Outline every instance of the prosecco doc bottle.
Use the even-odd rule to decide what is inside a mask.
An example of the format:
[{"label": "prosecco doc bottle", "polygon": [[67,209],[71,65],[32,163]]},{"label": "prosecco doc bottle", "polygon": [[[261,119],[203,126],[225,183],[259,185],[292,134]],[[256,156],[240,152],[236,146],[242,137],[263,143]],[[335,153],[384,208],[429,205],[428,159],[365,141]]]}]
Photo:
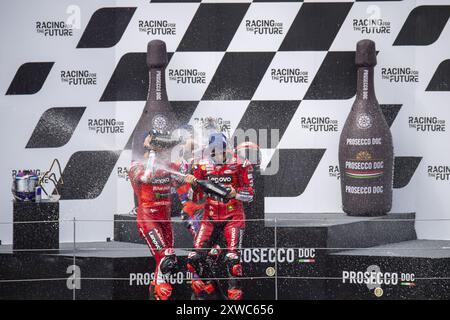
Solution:
[{"label": "prosecco doc bottle", "polygon": [[356,99],[345,123],[340,137],[339,150],[339,162],[343,211],[351,216],[372,216],[383,215],[390,211],[392,204],[393,165],[393,145],[391,132],[378,104],[374,90],[374,67],[376,63],[376,56],[375,43],[370,40],[362,40],[357,43],[355,59],[357,70],[357,90]]},{"label": "prosecco doc bottle", "polygon": [[146,60],[149,71],[149,85],[147,99],[143,112],[137,124],[133,135],[132,146],[132,160],[143,161],[144,148],[143,144],[144,138],[146,133],[153,129],[166,133],[171,132],[177,127],[176,118],[167,96],[165,80],[165,69],[168,63],[166,44],[160,40],[153,40],[148,43],[147,50],[147,56]]}]

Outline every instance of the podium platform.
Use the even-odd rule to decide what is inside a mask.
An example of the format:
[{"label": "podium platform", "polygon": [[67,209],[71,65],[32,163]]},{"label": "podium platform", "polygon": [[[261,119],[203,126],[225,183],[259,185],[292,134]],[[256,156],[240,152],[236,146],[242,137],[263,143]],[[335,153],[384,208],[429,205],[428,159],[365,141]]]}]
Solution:
[{"label": "podium platform", "polygon": [[[276,228],[270,216],[265,222],[259,221],[251,233],[247,233],[242,252],[242,260],[245,277],[242,281],[246,299],[450,299],[450,241],[417,240],[414,225],[414,213],[394,213],[383,217],[348,217],[342,214],[315,214],[277,215]],[[0,245],[0,299],[148,299],[148,286],[155,264],[146,245],[139,242],[136,226],[132,216],[116,218],[115,231],[121,241],[80,243],[61,243],[60,249],[49,252],[14,252],[11,245]],[[175,299],[191,299],[190,281],[192,276],[185,268],[187,251],[192,245],[190,236],[184,226],[175,219],[174,227],[180,270],[172,279]],[[382,273],[397,274],[398,280],[394,285],[381,284],[383,295],[375,296],[373,287],[344,280],[344,274],[360,274],[374,269]],[[79,267],[80,289],[72,289],[72,265]],[[226,277],[224,272],[217,277]]]},{"label": "podium platform", "polygon": [[[154,259],[152,258],[146,245],[113,241],[111,242],[99,242],[77,243],[75,249],[72,243],[61,243],[59,250],[52,253],[14,253],[11,246],[7,245],[0,246],[0,281],[10,281],[1,283],[0,299],[125,299],[148,299],[148,284],[150,280],[150,274],[154,269]],[[80,289],[73,290],[72,282],[69,277],[73,275],[71,267],[74,264],[79,267]],[[174,297],[179,298],[188,298],[190,293],[187,283],[185,282],[177,291]],[[183,267],[177,276],[186,280],[189,276],[187,271]],[[184,265],[185,251],[176,250],[182,266]]]},{"label": "podium platform", "polygon": [[57,249],[59,244],[59,201],[44,201],[39,202],[29,201],[19,201],[13,200],[13,247],[18,250],[31,249]]},{"label": "podium platform", "polygon": [[[29,299],[88,300],[92,299],[145,300],[149,298],[148,290],[151,277],[155,267],[154,261],[146,245],[133,243],[110,241],[112,242],[99,242],[77,243],[75,250],[72,243],[61,243],[59,251],[48,253],[14,252],[11,245],[0,245],[0,299]],[[189,300],[192,292],[190,288],[192,274],[186,270],[186,263],[187,251],[176,249],[180,270],[170,280],[174,288],[173,299]],[[242,280],[248,299],[274,299],[274,278],[262,279],[246,279]],[[72,285],[72,268],[74,264],[79,268],[80,288],[74,290]],[[222,273],[219,277],[226,277]]]},{"label": "podium platform", "polygon": [[[392,213],[379,217],[350,217],[342,213],[312,213],[266,214],[266,221],[249,221],[247,228],[252,230],[245,234],[242,253],[246,273],[257,278],[268,278],[260,280],[258,288],[260,294],[250,295],[255,298],[263,298],[275,295],[275,284],[268,281],[271,270],[278,269],[278,288],[277,297],[281,299],[328,299],[327,289],[328,284],[326,279],[329,266],[329,255],[334,252],[356,248],[365,248],[385,244],[413,240],[417,238],[414,226],[415,213],[406,213]],[[138,236],[134,216],[116,215],[115,234],[119,236],[120,241],[130,241],[135,242],[142,241]],[[183,225],[174,218],[175,247],[192,248],[192,238]],[[277,235],[275,238],[275,222]]]},{"label": "podium platform", "polygon": [[275,218],[279,234],[279,241],[281,245],[298,246],[298,245],[305,246],[322,247],[331,250],[339,250],[345,248],[360,248],[389,243],[398,242],[416,239],[416,234],[414,226],[415,213],[390,213],[384,216],[376,217],[352,217],[342,213],[312,213],[280,214],[266,214],[266,227],[275,227]]},{"label": "podium platform", "polygon": [[[328,294],[331,299],[446,299],[450,299],[450,241],[432,240],[413,240],[361,249],[332,253],[329,258],[329,265],[327,273],[329,279],[327,284]],[[352,283],[348,280],[344,283],[342,279],[335,280],[331,278],[343,278],[343,272],[365,272],[369,270],[376,270],[385,274],[387,278],[397,278],[396,283],[382,284],[380,286],[384,293],[379,297],[375,296],[374,287],[366,284]]]},{"label": "podium platform", "polygon": [[[332,264],[330,265],[329,257],[331,253],[349,249],[370,247],[390,243],[412,240],[416,239],[416,234],[414,226],[415,213],[390,213],[384,216],[376,217],[351,217],[341,213],[289,213],[266,214],[266,227],[273,228],[277,225],[277,248],[297,248],[296,262],[282,263],[277,264],[279,279],[279,299],[329,299],[327,273]],[[308,255],[308,249],[314,253]]]}]

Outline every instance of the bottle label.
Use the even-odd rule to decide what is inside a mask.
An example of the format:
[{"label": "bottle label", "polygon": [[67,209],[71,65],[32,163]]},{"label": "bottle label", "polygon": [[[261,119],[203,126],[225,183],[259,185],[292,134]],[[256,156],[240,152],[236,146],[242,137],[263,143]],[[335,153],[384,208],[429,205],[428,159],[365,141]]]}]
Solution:
[{"label": "bottle label", "polygon": [[379,160],[373,159],[371,153],[367,151],[361,151],[356,154],[356,158],[345,161],[345,175],[350,178],[359,179],[374,179],[383,176],[384,172],[384,160]]},{"label": "bottle label", "polygon": [[157,70],[156,72],[155,83],[155,91],[156,97],[154,98],[158,101],[162,100],[161,82],[162,74],[161,70]]},{"label": "bottle label", "polygon": [[[364,150],[357,153],[353,159],[346,160],[344,170],[345,176],[353,181],[355,181],[351,179],[364,180],[369,180],[381,178],[384,174],[384,160],[374,158],[370,151]],[[348,193],[357,194],[378,194],[383,193],[383,186],[356,186],[346,185],[344,190]]]},{"label": "bottle label", "polygon": [[362,195],[375,194],[383,194],[383,186],[354,186],[346,185],[345,188],[345,192],[351,194],[358,194]]},{"label": "bottle label", "polygon": [[382,143],[382,138],[347,138],[346,141],[346,145],[355,146],[364,146],[377,145],[381,145]]},{"label": "bottle label", "polygon": [[363,71],[363,75],[362,80],[363,81],[362,86],[363,93],[362,96],[363,100],[367,100],[368,99],[369,85],[369,71],[368,69],[364,69]]}]

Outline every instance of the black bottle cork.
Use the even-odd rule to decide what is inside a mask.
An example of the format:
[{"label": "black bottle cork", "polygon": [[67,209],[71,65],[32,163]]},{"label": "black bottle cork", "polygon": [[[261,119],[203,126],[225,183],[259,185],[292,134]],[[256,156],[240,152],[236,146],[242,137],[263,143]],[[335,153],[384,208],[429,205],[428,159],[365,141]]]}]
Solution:
[{"label": "black bottle cork", "polygon": [[168,63],[166,45],[164,41],[160,40],[153,40],[148,43],[147,52],[147,63],[148,67],[165,67]]},{"label": "black bottle cork", "polygon": [[366,39],[362,40],[361,40],[357,43],[356,50],[355,59],[355,63],[357,66],[372,67],[376,65],[377,63],[376,50],[374,41]]}]

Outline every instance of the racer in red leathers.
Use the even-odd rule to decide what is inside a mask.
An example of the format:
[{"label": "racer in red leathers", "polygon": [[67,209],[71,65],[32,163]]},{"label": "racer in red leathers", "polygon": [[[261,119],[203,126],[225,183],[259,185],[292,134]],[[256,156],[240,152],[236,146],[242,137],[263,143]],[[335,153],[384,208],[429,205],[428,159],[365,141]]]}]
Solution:
[{"label": "racer in red leathers", "polygon": [[154,132],[145,138],[144,146],[151,151],[146,151],[144,158],[148,160],[146,168],[143,163],[138,161],[134,161],[128,171],[131,183],[138,200],[137,217],[138,228],[141,235],[146,241],[155,260],[156,268],[154,275],[154,279],[150,288],[152,295],[158,300],[168,300],[172,293],[172,286],[167,281],[168,276],[177,270],[177,261],[173,247],[173,235],[171,221],[171,189],[175,183],[189,183],[189,178],[183,179],[176,175],[172,175],[169,170],[178,171],[179,167],[168,160],[163,148],[156,143],[159,134]]},{"label": "racer in red leathers", "polygon": [[191,187],[189,184],[185,184],[180,187],[177,190],[178,195],[182,205],[181,218],[184,224],[194,239],[200,227],[200,221],[204,211],[205,203],[202,201],[194,201],[190,199]]},{"label": "racer in red leathers", "polygon": [[[217,244],[216,239],[220,236],[224,237],[227,243],[225,261],[229,278],[227,295],[230,300],[241,300],[242,292],[238,279],[242,276],[242,266],[240,262],[240,248],[245,226],[245,217],[243,202],[251,202],[253,198],[253,181],[251,173],[251,165],[247,160],[239,161],[235,155],[226,152],[227,142],[226,137],[221,133],[215,133],[210,136],[210,142],[209,149],[212,156],[199,161],[192,169],[194,177],[198,180],[208,180],[214,183],[220,183],[228,189],[228,194],[225,199],[212,194],[206,193],[205,211],[197,234],[194,243],[195,250],[188,255],[188,268],[191,272],[195,272],[199,275],[200,279],[192,281],[192,288],[197,295],[204,293],[211,296],[216,290],[213,280],[201,280],[201,278],[210,278],[214,277],[206,261],[211,252],[212,245]],[[193,183],[194,194],[201,197],[204,191]]]},{"label": "racer in red leathers", "polygon": [[[188,183],[186,183],[178,187],[176,191],[182,207],[181,214],[181,218],[184,224],[194,239],[199,228],[201,216],[203,215],[204,207],[204,199],[193,199],[192,185]],[[180,164],[180,174],[187,174],[191,172],[193,164],[195,161],[195,152],[198,145],[194,140],[191,132],[184,143],[182,156],[179,162]]]}]

